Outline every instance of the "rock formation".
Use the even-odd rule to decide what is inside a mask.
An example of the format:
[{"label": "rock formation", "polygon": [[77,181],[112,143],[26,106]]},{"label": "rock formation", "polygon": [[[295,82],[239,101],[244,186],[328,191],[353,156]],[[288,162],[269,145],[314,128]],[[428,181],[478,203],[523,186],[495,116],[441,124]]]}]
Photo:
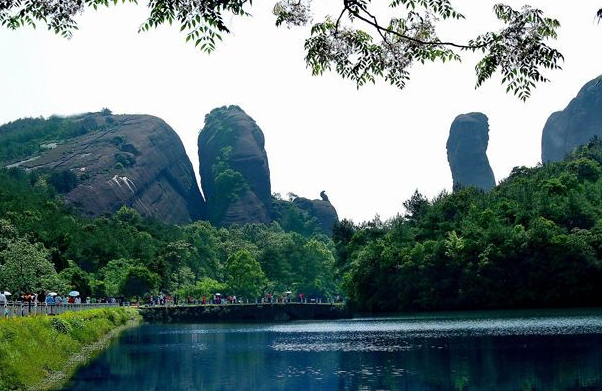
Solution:
[{"label": "rock formation", "polygon": [[[123,206],[134,207],[142,216],[151,217],[169,223],[186,223],[205,218],[218,227],[236,224],[280,222],[282,228],[308,235],[320,231],[330,235],[338,214],[323,191],[319,201],[296,196],[286,201],[272,199],[269,167],[263,132],[239,106],[225,106],[211,111],[205,118],[205,125],[199,135],[198,143],[202,189],[205,197],[201,193],[190,162],[181,141],[172,128],[159,118],[146,115],[112,115],[109,110],[65,118],[57,117],[19,120],[0,127],[0,134],[20,134],[10,139],[25,139],[17,148],[0,149],[0,166],[46,171],[45,178],[69,203],[88,216],[97,216],[106,213],[113,213]],[[23,149],[34,152],[22,153]]]},{"label": "rock formation", "polygon": [[293,203],[300,209],[305,211],[317,220],[319,227],[323,233],[329,235],[332,233],[332,229],[335,223],[338,222],[338,215],[336,210],[329,200],[324,191],[320,192],[321,199],[312,200],[302,197],[298,197],[293,200]]},{"label": "rock formation", "polygon": [[588,143],[595,136],[602,136],[602,78],[596,78],[585,85],[563,111],[553,113],[546,122],[542,136],[542,162],[558,161],[563,159],[575,149],[581,145]]},{"label": "rock formation", "polygon": [[202,189],[207,202],[209,220],[216,225],[223,225],[253,223],[271,223],[271,195],[270,174],[263,133],[254,120],[250,117],[238,106],[225,106],[212,110],[205,118],[205,125],[199,135],[198,146]]},{"label": "rock formation", "polygon": [[115,212],[124,205],[135,209],[142,215],[170,223],[185,223],[205,217],[205,204],[194,176],[194,172],[183,145],[176,132],[161,119],[147,115],[113,115],[109,113],[88,114],[67,119],[71,121],[82,121],[91,130],[66,140],[45,145],[42,154],[14,164],[26,169],[48,169],[54,172],[65,173],[74,178],[74,186],[66,189],[65,200],[86,215],[91,216]]},{"label": "rock formation", "polygon": [[452,173],[454,188],[459,187],[466,187],[473,186],[487,191],[491,189],[495,186],[495,179],[486,154],[489,137],[488,135],[489,129],[487,116],[481,113],[470,113],[457,116],[451,125],[450,134],[447,143],[447,155]]}]

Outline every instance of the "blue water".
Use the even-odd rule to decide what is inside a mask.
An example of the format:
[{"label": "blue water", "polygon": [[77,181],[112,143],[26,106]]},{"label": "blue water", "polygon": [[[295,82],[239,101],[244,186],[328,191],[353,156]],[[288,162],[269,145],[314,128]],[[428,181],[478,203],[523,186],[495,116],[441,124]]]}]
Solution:
[{"label": "blue water", "polygon": [[115,344],[88,366],[80,370],[66,390],[75,391],[113,390],[117,391],[178,390],[244,391],[283,390],[298,391],[325,390],[402,390],[406,391],[489,390],[501,391],[512,390],[602,390],[602,311],[542,311],[432,314],[426,315],[278,324],[194,324],[178,325],[148,324],[126,332]]}]

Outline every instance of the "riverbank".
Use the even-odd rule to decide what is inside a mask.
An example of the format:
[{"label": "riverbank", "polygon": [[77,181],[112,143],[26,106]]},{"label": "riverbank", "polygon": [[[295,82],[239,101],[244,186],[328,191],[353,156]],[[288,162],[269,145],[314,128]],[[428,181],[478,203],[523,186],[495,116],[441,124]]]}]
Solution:
[{"label": "riverbank", "polygon": [[53,317],[39,316],[20,318],[0,321],[0,391],[45,390],[57,388],[67,381],[77,368],[87,362],[106,347],[123,330],[138,324],[141,319],[137,310],[119,307],[68,313]]},{"label": "riverbank", "polygon": [[218,322],[279,322],[297,320],[330,320],[347,318],[351,317],[351,313],[344,304],[313,304],[291,303],[277,303],[265,304],[244,304],[208,305],[144,307],[140,308],[140,312],[145,321],[152,322],[162,322],[166,323],[177,322],[207,323]]}]

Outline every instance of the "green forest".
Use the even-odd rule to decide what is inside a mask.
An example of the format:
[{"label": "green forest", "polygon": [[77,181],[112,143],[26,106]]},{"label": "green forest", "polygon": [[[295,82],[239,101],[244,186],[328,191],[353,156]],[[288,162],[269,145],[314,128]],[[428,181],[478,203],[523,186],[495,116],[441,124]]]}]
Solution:
[{"label": "green forest", "polygon": [[562,162],[539,165],[533,168],[516,167],[506,179],[489,193],[470,188],[459,189],[451,193],[444,192],[430,201],[417,191],[404,205],[407,212],[385,223],[378,219],[359,225],[344,220],[336,227],[333,238],[337,253],[337,269],[350,302],[360,311],[450,310],[580,306],[602,305],[602,142],[594,140]]},{"label": "green forest", "polygon": [[204,295],[210,296],[218,291],[227,294],[234,294],[243,299],[253,300],[267,293],[278,295],[289,290],[311,297],[331,297],[337,293],[334,266],[334,247],[330,238],[320,234],[303,235],[293,232],[285,232],[278,224],[237,226],[217,228],[206,222],[197,222],[184,226],[170,225],[143,218],[135,210],[124,207],[114,214],[95,218],[85,218],[61,202],[60,195],[51,180],[52,172],[27,172],[17,168],[0,171],[0,286],[14,293],[78,290],[82,296],[105,297],[123,296],[131,298],[161,291],[198,298]]},{"label": "green forest", "polygon": [[0,170],[0,287],[17,293],[79,290],[82,296],[139,298],[161,291],[198,298],[218,291],[251,300],[267,294],[280,295],[287,291],[312,297],[332,297],[342,293],[354,310],[367,312],[581,306],[600,305],[602,289],[602,142],[594,140],[564,161],[529,168],[518,167],[492,191],[485,192],[471,188],[457,189],[451,193],[444,192],[430,200],[417,192],[403,204],[405,212],[388,221],[377,219],[359,224],[346,220],[335,225],[332,239],[303,225],[304,219],[285,210],[286,203],[275,197],[274,208],[287,219],[269,226],[258,224],[217,228],[204,221],[178,226],[142,218],[135,210],[124,207],[115,214],[86,219],[61,202],[60,188],[64,185],[48,172],[26,172],[17,168]]}]

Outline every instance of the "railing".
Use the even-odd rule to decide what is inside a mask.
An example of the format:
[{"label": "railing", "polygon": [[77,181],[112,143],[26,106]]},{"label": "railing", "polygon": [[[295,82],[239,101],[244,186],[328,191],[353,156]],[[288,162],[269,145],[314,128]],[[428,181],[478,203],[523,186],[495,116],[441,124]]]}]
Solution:
[{"label": "railing", "polygon": [[88,309],[119,306],[119,303],[89,303],[71,304],[67,303],[57,304],[18,302],[9,302],[4,305],[0,304],[0,317],[5,318],[22,317],[38,315],[56,315],[72,311],[80,311]]},{"label": "railing", "polygon": [[270,300],[266,299],[244,300],[239,300],[235,302],[230,302],[225,299],[218,303],[213,300],[204,303],[200,300],[193,300],[189,302],[185,300],[179,300],[177,304],[173,301],[166,301],[161,303],[155,302],[151,304],[147,302],[136,304],[143,307],[171,307],[176,306],[180,307],[191,306],[206,306],[210,307],[221,306],[254,306],[256,307],[266,305],[330,305],[345,305],[345,302],[341,300],[327,299],[318,299],[288,300]]}]

